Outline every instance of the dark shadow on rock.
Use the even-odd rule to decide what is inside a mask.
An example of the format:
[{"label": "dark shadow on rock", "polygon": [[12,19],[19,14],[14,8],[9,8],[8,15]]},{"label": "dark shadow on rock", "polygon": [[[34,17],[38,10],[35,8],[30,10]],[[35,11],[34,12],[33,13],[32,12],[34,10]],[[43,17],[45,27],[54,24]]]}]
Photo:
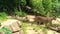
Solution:
[{"label": "dark shadow on rock", "polygon": [[60,29],[59,31],[58,27],[54,26],[49,26],[48,29],[55,31],[59,33],[60,33]]}]

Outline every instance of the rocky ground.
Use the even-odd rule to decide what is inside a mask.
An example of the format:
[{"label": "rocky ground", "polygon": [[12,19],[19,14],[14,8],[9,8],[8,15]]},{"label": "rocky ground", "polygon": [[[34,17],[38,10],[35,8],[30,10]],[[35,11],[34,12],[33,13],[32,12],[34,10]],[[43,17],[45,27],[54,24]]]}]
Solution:
[{"label": "rocky ground", "polygon": [[[19,20],[20,23],[19,24],[21,25],[21,29],[20,27],[21,31],[23,31],[23,33],[22,34],[60,34],[60,33],[57,32],[53,30],[49,29],[48,29],[45,27],[41,25],[34,23],[33,24],[28,22],[20,22]],[[8,19],[7,21],[3,22],[2,26],[3,25],[6,26],[4,25],[9,26],[9,24],[12,24],[13,22],[19,21],[15,19]],[[57,20],[59,20],[59,21],[53,21],[55,20],[51,21],[54,22],[53,24],[60,24],[59,22],[60,22],[60,19],[58,17]],[[15,33],[12,34],[21,34],[19,32]],[[6,22],[6,23],[5,24],[5,22]],[[15,27],[15,26],[14,25],[14,27]]]},{"label": "rocky ground", "polygon": [[[26,34],[60,34],[60,33],[57,32],[49,29],[47,29],[42,26],[35,24],[28,23],[22,22],[19,23],[23,25],[21,25],[21,30],[23,30],[23,33]],[[13,22],[17,21],[13,19],[12,21],[11,19],[6,22],[9,22],[10,22],[11,25],[11,21],[12,22],[15,21]],[[15,34],[19,34],[17,33],[19,32],[15,33]],[[8,24],[8,23],[7,23],[7,24]]]}]

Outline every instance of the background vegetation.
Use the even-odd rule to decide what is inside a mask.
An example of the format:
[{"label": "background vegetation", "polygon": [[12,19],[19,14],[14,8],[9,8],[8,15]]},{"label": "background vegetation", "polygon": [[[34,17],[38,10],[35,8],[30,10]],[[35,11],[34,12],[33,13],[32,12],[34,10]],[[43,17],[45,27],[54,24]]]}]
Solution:
[{"label": "background vegetation", "polygon": [[[6,20],[8,18],[5,18],[9,15],[14,16],[18,16],[23,17],[29,14],[42,16],[49,17],[53,16],[58,17],[60,17],[60,0],[0,0],[0,22]],[[22,29],[24,30],[25,33],[25,29],[23,29],[27,26],[22,25]],[[0,31],[3,32],[3,31],[5,30],[3,29],[8,30],[4,28]],[[37,30],[38,30],[38,28],[34,29]],[[5,33],[8,34],[9,34],[9,33]],[[44,29],[43,28],[43,30],[44,30]],[[10,34],[11,34],[12,33],[10,33]]]},{"label": "background vegetation", "polygon": [[[30,1],[26,0],[0,0],[0,12],[5,12],[9,15],[13,15],[11,14],[16,15],[20,13],[20,12],[31,13],[32,13],[45,16],[47,17],[54,16],[59,16],[59,11],[60,3],[59,5],[58,0],[28,0]],[[30,7],[32,9],[27,8],[26,6]],[[19,13],[15,14],[18,10]]]},{"label": "background vegetation", "polygon": [[[6,17],[7,15],[11,15],[12,17],[12,15],[17,16],[15,15],[22,17],[27,15],[28,14],[36,15],[49,17],[53,16],[58,17],[60,17],[60,13],[59,15],[60,11],[60,0],[0,0],[0,14],[1,12],[0,16],[0,20],[4,20],[5,19],[6,21]],[[3,15],[3,13],[4,13],[4,14]]]}]

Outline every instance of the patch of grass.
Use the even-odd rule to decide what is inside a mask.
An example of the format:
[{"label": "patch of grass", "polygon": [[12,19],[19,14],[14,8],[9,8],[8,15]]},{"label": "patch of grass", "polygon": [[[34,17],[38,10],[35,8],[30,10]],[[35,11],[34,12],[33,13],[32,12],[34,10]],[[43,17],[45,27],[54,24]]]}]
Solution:
[{"label": "patch of grass", "polygon": [[7,14],[4,12],[0,12],[0,22],[3,21],[7,20]]},{"label": "patch of grass", "polygon": [[39,26],[34,26],[33,29],[34,30],[37,32],[40,28]]},{"label": "patch of grass", "polygon": [[33,31],[34,29],[37,33],[38,30],[44,28],[42,26],[36,25],[37,26],[33,26]]},{"label": "patch of grass", "polygon": [[[47,31],[47,26],[45,27],[37,25],[38,26],[33,26],[33,30],[37,31],[36,32],[40,29],[43,29],[41,30],[45,33],[43,34],[47,34],[48,29]],[[38,32],[38,34],[39,34],[39,33]]]},{"label": "patch of grass", "polygon": [[43,34],[47,34],[47,30],[48,29],[44,28],[41,30],[45,33]]},{"label": "patch of grass", "polygon": [[22,23],[22,27],[21,27],[24,33],[25,34],[26,34],[27,23],[26,25],[26,23]]}]

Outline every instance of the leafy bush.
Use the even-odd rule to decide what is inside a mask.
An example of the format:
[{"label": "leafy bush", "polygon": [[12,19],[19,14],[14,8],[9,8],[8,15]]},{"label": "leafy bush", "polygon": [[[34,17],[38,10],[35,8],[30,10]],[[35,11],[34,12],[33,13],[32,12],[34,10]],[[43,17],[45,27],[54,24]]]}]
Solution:
[{"label": "leafy bush", "polygon": [[20,0],[22,7],[25,7],[26,5],[26,0]]},{"label": "leafy bush", "polygon": [[0,22],[6,20],[7,18],[7,14],[4,12],[0,12]]},{"label": "leafy bush", "polygon": [[12,33],[9,28],[6,28],[4,27],[0,29],[0,33],[1,32],[5,34],[12,34]]},{"label": "leafy bush", "polygon": [[[35,13],[47,16],[52,16],[53,15],[57,16],[59,12],[55,13],[57,11],[54,12],[55,9],[57,4],[58,0],[29,0],[28,3],[27,2],[27,0],[0,0],[0,12],[3,11],[5,12],[4,8],[5,9],[6,9],[7,12],[11,14],[12,12],[13,10],[14,12],[14,8],[18,8],[16,9],[19,10],[19,8],[23,8],[21,9],[25,10],[27,4],[28,4],[29,4],[32,9],[32,11],[36,12]],[[17,11],[16,14],[18,13],[20,15],[21,13],[25,13],[21,11],[19,11],[21,12]],[[59,4],[60,4],[60,3],[59,2]],[[20,7],[20,6],[21,6],[22,7]],[[9,11],[11,12],[8,12]],[[53,13],[55,14],[52,14]]]},{"label": "leafy bush", "polygon": [[18,16],[22,17],[26,16],[26,13],[22,12],[24,11],[19,11],[15,9],[15,14]]},{"label": "leafy bush", "polygon": [[44,8],[42,2],[42,0],[30,0],[30,2],[29,2],[31,6],[31,8],[32,8],[34,12],[39,13],[45,15]]},{"label": "leafy bush", "polygon": [[58,0],[52,0],[52,5],[53,9],[52,7],[53,11],[52,14],[57,17],[59,16],[59,10],[58,12],[59,8],[58,10],[59,7]]},{"label": "leafy bush", "polygon": [[43,0],[43,5],[45,13],[45,14],[47,17],[51,16],[52,8],[53,8],[52,5],[52,0]]},{"label": "leafy bush", "polygon": [[[53,12],[54,7],[56,7],[58,0],[29,0],[30,5],[33,11],[42,15],[44,15],[48,17],[53,16],[52,12]],[[56,14],[56,13],[55,12],[55,14]]]}]

